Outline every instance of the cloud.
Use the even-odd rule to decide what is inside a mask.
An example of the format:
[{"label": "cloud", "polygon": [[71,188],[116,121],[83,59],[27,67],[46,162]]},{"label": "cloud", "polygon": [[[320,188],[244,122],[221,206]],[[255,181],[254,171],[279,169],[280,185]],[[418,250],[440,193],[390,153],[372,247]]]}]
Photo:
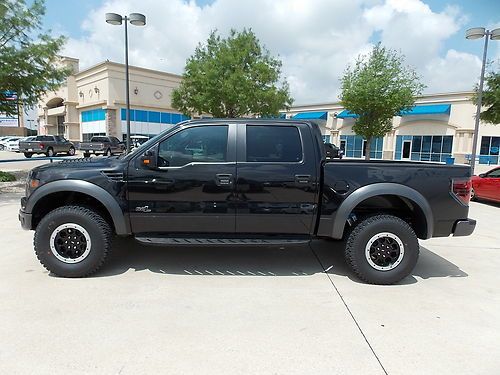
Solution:
[{"label": "cloud", "polygon": [[368,52],[377,35],[385,46],[401,50],[407,57],[407,61],[419,71],[432,91],[466,90],[471,88],[477,71],[477,57],[453,50],[443,51],[445,41],[452,35],[460,30],[465,20],[456,7],[450,6],[438,13],[420,0],[388,0],[384,2],[376,0],[283,0],[279,1],[261,0],[244,1],[216,0],[211,5],[199,6],[193,1],[171,0],[167,1],[147,0],[109,0],[86,16],[82,26],[84,37],[69,40],[63,52],[67,55],[79,58],[82,69],[106,59],[123,62],[123,28],[106,24],[104,20],[104,13],[109,12],[121,13],[140,12],[147,16],[147,27],[129,27],[130,64],[182,74],[186,59],[192,54],[197,44],[206,40],[211,30],[217,29],[224,35],[232,28],[251,27],[273,55],[279,56],[283,62],[283,72],[290,84],[292,94],[298,103],[325,102],[335,100],[339,95],[340,78],[348,63],[353,62],[358,54]]}]

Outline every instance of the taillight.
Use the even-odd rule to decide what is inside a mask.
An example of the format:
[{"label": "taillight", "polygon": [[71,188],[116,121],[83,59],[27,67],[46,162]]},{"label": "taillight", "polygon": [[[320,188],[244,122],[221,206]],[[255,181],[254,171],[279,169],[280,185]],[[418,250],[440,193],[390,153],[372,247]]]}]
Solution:
[{"label": "taillight", "polygon": [[465,205],[468,205],[471,197],[472,181],[469,179],[456,179],[452,180],[452,192],[457,199],[462,203]]},{"label": "taillight", "polygon": [[45,145],[42,143],[39,144],[40,149],[43,149]]}]

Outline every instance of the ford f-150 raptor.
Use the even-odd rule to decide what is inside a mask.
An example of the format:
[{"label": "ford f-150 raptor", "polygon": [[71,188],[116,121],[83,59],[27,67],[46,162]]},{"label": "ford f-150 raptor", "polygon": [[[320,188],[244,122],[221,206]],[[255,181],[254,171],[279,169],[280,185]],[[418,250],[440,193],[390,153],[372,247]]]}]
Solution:
[{"label": "ford f-150 raptor", "polygon": [[141,243],[160,246],[198,245],[227,246],[289,244],[307,242],[314,238],[326,238],[344,241],[346,262],[361,279],[369,283],[386,284],[397,282],[412,272],[419,254],[419,240],[434,237],[471,235],[476,221],[467,217],[471,187],[469,167],[420,162],[343,160],[327,161],[319,127],[313,122],[292,120],[202,119],[183,122],[151,139],[128,155],[67,160],[34,168],[29,174],[19,216],[23,228],[35,231],[34,242],[35,252],[41,263],[54,274],[65,277],[83,277],[96,272],[109,256],[113,236],[132,236]]}]

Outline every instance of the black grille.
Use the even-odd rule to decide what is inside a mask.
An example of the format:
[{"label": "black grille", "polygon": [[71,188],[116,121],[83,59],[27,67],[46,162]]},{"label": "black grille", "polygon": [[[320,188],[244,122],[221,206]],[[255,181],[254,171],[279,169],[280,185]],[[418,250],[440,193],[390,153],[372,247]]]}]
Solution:
[{"label": "black grille", "polygon": [[109,179],[113,181],[123,181],[123,174],[122,172],[112,171],[108,171],[105,170],[100,172],[107,177]]}]

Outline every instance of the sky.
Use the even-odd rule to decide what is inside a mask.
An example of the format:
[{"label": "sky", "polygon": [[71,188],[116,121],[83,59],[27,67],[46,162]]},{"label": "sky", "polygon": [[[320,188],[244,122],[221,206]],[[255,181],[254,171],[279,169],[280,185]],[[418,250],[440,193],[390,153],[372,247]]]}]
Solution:
[{"label": "sky", "polygon": [[[477,81],[480,73],[483,40],[468,41],[464,37],[465,30],[471,27],[482,26],[492,29],[500,26],[500,0],[239,0],[63,0],[46,0],[45,29],[51,29],[54,35],[64,35],[68,38],[61,54],[80,59],[80,69],[86,68],[107,59],[118,62],[124,62],[124,28],[105,24],[104,13],[111,12],[123,14],[138,12],[146,15],[147,23],[145,27],[130,26],[129,31],[129,64],[178,74],[182,74],[186,59],[193,53],[197,44],[206,40],[211,30],[217,29],[222,35],[227,35],[230,29],[251,28],[273,56],[281,58],[283,75],[289,83],[296,104],[324,103],[336,101],[340,92],[340,78],[347,65],[353,63],[358,55],[367,53],[376,42],[405,54],[407,64],[415,68],[426,86],[425,93],[432,93],[470,90]],[[488,59],[497,71],[500,64],[500,41],[490,41]]]}]

